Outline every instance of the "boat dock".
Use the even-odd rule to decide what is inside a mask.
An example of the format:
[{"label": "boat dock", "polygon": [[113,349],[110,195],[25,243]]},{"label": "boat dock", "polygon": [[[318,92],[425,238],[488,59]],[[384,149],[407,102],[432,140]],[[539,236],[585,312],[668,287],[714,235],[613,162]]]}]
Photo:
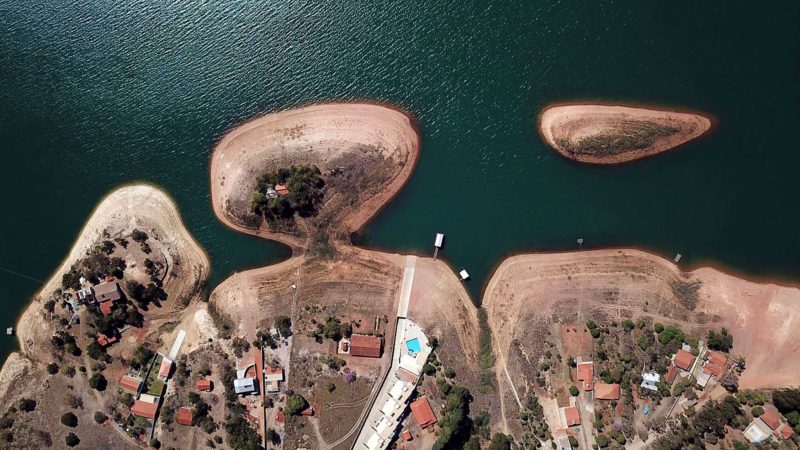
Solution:
[{"label": "boat dock", "polygon": [[438,253],[440,249],[443,245],[444,235],[443,233],[437,233],[435,237],[434,247],[435,245],[435,247],[433,259],[436,260]]}]

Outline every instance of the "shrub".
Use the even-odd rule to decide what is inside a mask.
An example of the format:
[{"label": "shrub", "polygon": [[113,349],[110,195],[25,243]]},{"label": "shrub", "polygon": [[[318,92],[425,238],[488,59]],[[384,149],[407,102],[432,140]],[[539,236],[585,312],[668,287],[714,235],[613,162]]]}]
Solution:
[{"label": "shrub", "polygon": [[151,438],[149,442],[149,446],[155,449],[157,449],[161,447],[161,445],[160,441],[156,438]]},{"label": "shrub", "polygon": [[286,338],[292,335],[291,327],[292,323],[290,318],[286,316],[279,316],[275,318],[274,323],[276,328],[279,332],[282,337]]},{"label": "shrub", "polygon": [[61,423],[66,426],[71,427],[76,427],[78,424],[78,420],[77,416],[73,413],[71,412],[67,412],[62,415],[60,419]]},{"label": "shrub", "polygon": [[89,385],[94,389],[98,391],[104,391],[107,385],[107,381],[105,377],[99,372],[95,372],[89,380]]},{"label": "shrub", "polygon": [[30,412],[35,410],[37,405],[37,403],[35,400],[27,398],[22,398],[24,399],[21,399],[19,407],[22,411],[26,412]]},{"label": "shrub", "polygon": [[633,321],[629,319],[626,319],[622,321],[622,327],[627,331],[633,330],[635,327],[635,325]]},{"label": "shrub", "polygon": [[78,436],[72,432],[70,432],[65,438],[65,444],[70,447],[74,447],[80,443],[80,440]]},{"label": "shrub", "polygon": [[93,418],[96,423],[101,424],[106,422],[108,418],[104,413],[100,411],[96,411],[94,414]]},{"label": "shrub", "polygon": [[729,334],[727,329],[723,327],[719,333],[712,330],[708,332],[707,336],[708,340],[708,347],[713,350],[728,352],[733,346],[733,336]]},{"label": "shrub", "polygon": [[54,362],[49,364],[48,364],[46,369],[47,369],[48,374],[53,375],[57,374],[59,370],[59,366]]},{"label": "shrub", "polygon": [[764,410],[762,406],[756,406],[752,408],[751,412],[754,418],[755,417],[760,417],[764,412]]},{"label": "shrub", "polygon": [[298,415],[303,411],[308,408],[309,405],[305,398],[298,394],[291,394],[287,399],[285,409],[285,413],[291,416]]},{"label": "shrub", "polygon": [[456,374],[454,370],[450,367],[446,367],[444,371],[445,376],[450,379],[455,378]]},{"label": "shrub", "polygon": [[580,392],[578,388],[575,386],[573,385],[569,387],[570,394],[573,396],[578,396]]},{"label": "shrub", "polygon": [[663,324],[659,323],[655,323],[653,327],[653,328],[656,333],[661,333],[664,329],[664,328]]}]

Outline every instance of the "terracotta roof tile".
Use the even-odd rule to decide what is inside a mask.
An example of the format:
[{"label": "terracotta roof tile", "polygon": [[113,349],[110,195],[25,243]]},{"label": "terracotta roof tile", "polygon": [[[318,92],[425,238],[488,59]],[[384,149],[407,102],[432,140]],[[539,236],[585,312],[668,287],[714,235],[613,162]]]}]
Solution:
[{"label": "terracotta roof tile", "polygon": [[437,423],[436,417],[426,396],[421,398],[413,402],[410,406],[413,414],[420,428],[424,429]]}]

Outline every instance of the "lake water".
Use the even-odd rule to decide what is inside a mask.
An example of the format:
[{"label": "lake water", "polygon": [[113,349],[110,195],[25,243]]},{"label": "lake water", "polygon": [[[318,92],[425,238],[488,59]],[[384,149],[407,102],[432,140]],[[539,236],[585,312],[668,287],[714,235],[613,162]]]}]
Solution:
[{"label": "lake water", "polygon": [[[507,1],[490,7],[455,1],[357,2],[249,2],[49,1],[29,2],[0,0],[0,147],[5,172],[0,179],[0,305],[0,326],[12,324],[38,286],[59,264],[99,198],[120,184],[143,180],[163,187],[174,197],[189,228],[213,259],[211,287],[236,270],[273,263],[289,256],[285,247],[232,232],[215,220],[210,207],[208,168],[211,147],[228,128],[258,114],[320,100],[367,98],[396,104],[418,116],[422,135],[422,156],[408,186],[359,237],[361,244],[393,251],[431,252],[435,231],[448,234],[442,256],[456,268],[466,267],[472,276],[468,286],[476,300],[494,265],[511,252],[573,249],[582,237],[587,248],[636,245],[669,257],[682,252],[684,268],[709,262],[754,276],[794,281],[800,267],[799,206],[796,200],[800,111],[800,9],[797,2],[659,2]],[[706,111],[720,121],[712,134],[671,153],[619,167],[592,167],[569,162],[544,145],[533,126],[536,114],[545,104],[584,100],[662,105]],[[16,346],[13,338],[2,338],[0,352],[5,354]]]}]

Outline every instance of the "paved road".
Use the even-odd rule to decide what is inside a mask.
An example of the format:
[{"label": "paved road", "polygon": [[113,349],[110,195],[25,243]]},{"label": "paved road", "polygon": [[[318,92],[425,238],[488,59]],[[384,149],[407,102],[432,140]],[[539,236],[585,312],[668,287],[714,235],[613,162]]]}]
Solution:
[{"label": "paved road", "polygon": [[416,256],[412,255],[408,255],[406,258],[406,264],[403,276],[400,298],[400,303],[399,301],[397,316],[404,319],[407,316],[415,271]]}]

